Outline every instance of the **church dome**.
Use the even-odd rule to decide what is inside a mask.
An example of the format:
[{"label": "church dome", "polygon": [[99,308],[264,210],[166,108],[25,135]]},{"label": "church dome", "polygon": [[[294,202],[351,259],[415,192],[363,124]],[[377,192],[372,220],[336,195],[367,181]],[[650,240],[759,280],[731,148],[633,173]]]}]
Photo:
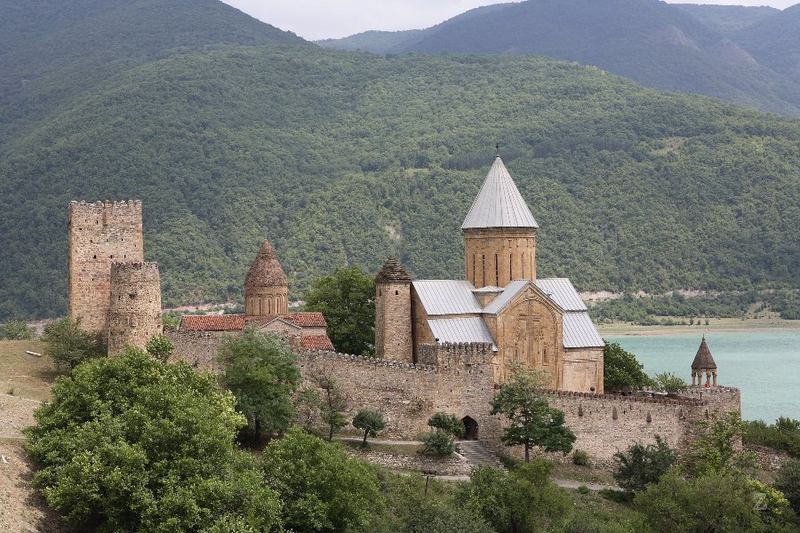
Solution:
[{"label": "church dome", "polygon": [[265,240],[262,245],[257,257],[251,266],[245,281],[245,289],[254,289],[268,287],[288,287],[288,283],[286,275],[269,241]]}]

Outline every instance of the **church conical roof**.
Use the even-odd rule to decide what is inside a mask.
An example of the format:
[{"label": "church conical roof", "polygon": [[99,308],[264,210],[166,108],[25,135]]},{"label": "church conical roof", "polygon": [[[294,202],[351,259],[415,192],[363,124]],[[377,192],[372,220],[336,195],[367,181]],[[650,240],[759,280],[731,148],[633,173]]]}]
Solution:
[{"label": "church conical roof", "polygon": [[395,257],[389,257],[386,262],[377,274],[376,279],[376,283],[389,283],[406,282],[410,283],[412,281],[410,276],[403,266],[399,262]]},{"label": "church conical roof", "polygon": [[538,225],[525,201],[516,186],[501,158],[497,156],[484,182],[482,187],[462,225],[462,230],[471,229],[494,228],[538,228]]},{"label": "church conical roof", "polygon": [[262,245],[258,254],[251,266],[245,281],[245,288],[276,287],[283,287],[288,286],[287,278],[283,269],[269,241],[265,240]]},{"label": "church conical roof", "polygon": [[691,366],[692,370],[707,369],[716,369],[717,367],[706,341],[705,337],[703,337],[699,348]]}]

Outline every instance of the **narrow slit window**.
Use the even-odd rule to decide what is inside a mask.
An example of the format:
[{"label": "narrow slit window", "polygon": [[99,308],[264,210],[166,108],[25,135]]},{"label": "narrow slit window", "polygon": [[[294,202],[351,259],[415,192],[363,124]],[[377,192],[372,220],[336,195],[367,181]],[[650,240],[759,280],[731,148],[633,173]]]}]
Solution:
[{"label": "narrow slit window", "polygon": [[499,280],[499,255],[495,253],[495,286],[499,286],[500,285]]}]

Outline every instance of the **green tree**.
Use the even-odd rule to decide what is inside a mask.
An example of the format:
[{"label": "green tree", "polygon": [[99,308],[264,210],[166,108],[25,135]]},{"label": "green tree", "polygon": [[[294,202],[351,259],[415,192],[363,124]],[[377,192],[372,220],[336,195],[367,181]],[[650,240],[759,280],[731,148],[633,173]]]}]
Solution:
[{"label": "green tree", "polygon": [[316,279],[305,294],[306,310],[322,312],[326,318],[329,336],[337,351],[345,353],[367,355],[374,353],[375,296],[375,281],[358,267],[336,269],[333,275]]},{"label": "green tree", "polygon": [[466,509],[482,517],[499,533],[526,533],[552,530],[569,512],[573,504],[570,497],[549,480],[553,465],[542,458],[520,466],[507,473],[501,470],[483,466],[474,470],[471,476],[471,482],[465,486],[460,497]]},{"label": "green tree", "polygon": [[10,320],[0,325],[0,340],[4,339],[11,340],[30,340],[34,338],[36,330],[25,322],[20,320]]},{"label": "green tree", "polygon": [[782,464],[777,476],[775,484],[776,488],[783,492],[795,512],[800,516],[800,459],[789,459]]},{"label": "green tree", "polygon": [[643,365],[638,362],[635,355],[624,350],[619,344],[606,342],[604,349],[604,387],[606,392],[640,389],[646,387],[652,386],[652,381],[643,370]]},{"label": "green tree", "polygon": [[386,427],[386,422],[381,412],[370,410],[362,410],[357,413],[352,422],[353,426],[363,431],[364,435],[362,446],[367,447],[367,437],[376,437],[378,433]]},{"label": "green tree", "polygon": [[614,455],[617,466],[614,472],[614,478],[623,489],[632,492],[641,492],[649,485],[657,482],[672,466],[676,460],[676,454],[659,435],[655,435],[655,444],[644,445],[640,443],[635,443],[624,452],[619,452]]},{"label": "green tree", "polygon": [[451,455],[454,450],[454,438],[459,438],[464,435],[465,429],[463,422],[455,416],[442,412],[437,412],[429,419],[428,424],[434,431],[425,434],[423,438],[424,445],[422,452],[426,455],[437,457],[445,457]]},{"label": "green tree", "polygon": [[648,486],[646,490],[637,494],[634,501],[635,507],[645,516],[649,526],[655,531],[677,531],[689,533],[703,533],[708,532],[731,533],[769,531],[756,506],[755,492],[743,476],[717,472],[712,472],[697,478],[683,478],[678,471],[674,470],[663,476],[659,482]]},{"label": "green tree", "polygon": [[654,385],[656,390],[669,393],[675,393],[683,391],[688,388],[688,383],[680,377],[672,373],[658,373],[653,379]]},{"label": "green tree", "polygon": [[246,422],[236,411],[232,394],[220,390],[211,375],[198,373],[186,364],[164,365],[142,351],[128,348],[119,357],[90,360],[53,385],[52,400],[35,411],[36,424],[27,430],[27,451],[40,467],[33,479],[49,504],[80,530],[127,531],[196,531],[238,521],[254,531],[280,528],[280,503],[274,492],[264,486],[253,460],[234,446],[236,431]]},{"label": "green tree", "polygon": [[264,450],[263,461],[264,477],[268,486],[274,489],[281,496],[284,503],[284,519],[287,528],[294,531],[369,531],[371,522],[380,516],[384,505],[375,471],[365,463],[349,458],[340,445],[326,442],[297,428],[293,428],[283,438],[272,441]]},{"label": "green tree", "polygon": [[46,344],[44,352],[59,365],[66,365],[72,370],[81,363],[90,359],[104,357],[108,354],[104,336],[100,333],[92,333],[84,331],[81,327],[79,319],[74,320],[67,318],[52,322],[46,326],[41,340]]},{"label": "green tree", "polygon": [[702,475],[708,473],[725,473],[738,472],[746,468],[753,468],[756,464],[755,456],[750,452],[741,449],[739,445],[746,427],[739,414],[735,412],[721,414],[716,413],[708,420],[699,422],[700,436],[691,442],[689,452],[685,458],[688,468],[688,472],[694,475]]},{"label": "green tree", "polygon": [[492,402],[492,415],[500,414],[508,418],[510,425],[505,430],[501,440],[508,446],[524,445],[525,461],[530,462],[530,448],[538,446],[549,452],[569,453],[576,438],[573,432],[564,425],[564,413],[548,405],[547,401],[539,392],[542,381],[541,376],[535,371],[521,367],[517,367],[512,370],[511,377],[498,392]]},{"label": "green tree", "polygon": [[169,359],[174,351],[174,345],[168,337],[164,335],[158,335],[151,338],[146,345],[146,350],[151,356],[164,363],[168,362]]},{"label": "green tree", "polygon": [[255,441],[259,443],[263,433],[269,438],[283,432],[288,428],[294,414],[292,395],[299,385],[301,378],[296,356],[283,337],[277,334],[261,332],[254,328],[247,328],[242,335],[227,338],[220,348],[219,354],[223,365],[222,382],[235,394],[237,407],[246,417],[254,435]]}]

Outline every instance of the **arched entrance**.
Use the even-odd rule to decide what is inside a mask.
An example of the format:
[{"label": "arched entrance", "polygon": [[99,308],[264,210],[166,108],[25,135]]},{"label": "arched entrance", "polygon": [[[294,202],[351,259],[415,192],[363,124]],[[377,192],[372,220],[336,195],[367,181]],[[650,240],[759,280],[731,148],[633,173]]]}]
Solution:
[{"label": "arched entrance", "polygon": [[471,416],[467,416],[462,419],[462,421],[465,427],[464,440],[478,440],[479,432],[479,427],[477,421],[470,417]]}]

